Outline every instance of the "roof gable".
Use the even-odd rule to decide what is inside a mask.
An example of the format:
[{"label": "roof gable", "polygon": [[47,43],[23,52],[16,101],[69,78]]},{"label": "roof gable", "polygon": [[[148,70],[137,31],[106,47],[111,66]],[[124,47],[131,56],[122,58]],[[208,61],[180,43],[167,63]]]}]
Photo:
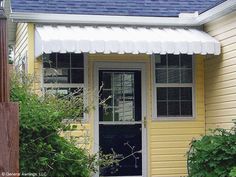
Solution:
[{"label": "roof gable", "polygon": [[42,13],[65,14],[71,14],[94,15],[105,15],[128,16],[135,16],[170,17],[177,17],[181,13],[191,13],[197,11],[201,13],[225,1],[226,0],[162,0],[11,0],[11,5],[13,13],[14,12]]}]

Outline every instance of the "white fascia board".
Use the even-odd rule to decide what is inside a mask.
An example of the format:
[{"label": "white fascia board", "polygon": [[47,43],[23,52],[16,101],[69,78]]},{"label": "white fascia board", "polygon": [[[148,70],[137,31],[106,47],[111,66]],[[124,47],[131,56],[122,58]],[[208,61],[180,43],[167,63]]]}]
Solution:
[{"label": "white fascia board", "polygon": [[228,0],[211,9],[203,13],[196,18],[196,23],[197,25],[201,25],[209,22],[223,16],[232,12],[236,10],[236,0]]},{"label": "white fascia board", "polygon": [[30,22],[37,23],[72,24],[86,24],[109,25],[127,25],[150,26],[199,26],[217,18],[233,11],[236,9],[236,0],[227,0],[219,5],[203,13],[198,16],[193,18],[175,17],[152,17],[130,16],[117,16],[95,15],[88,15],[66,14],[53,14],[39,13],[35,13],[15,12],[11,13],[10,18],[15,22]]},{"label": "white fascia board", "polygon": [[64,14],[56,14],[34,13],[30,13],[16,12],[11,14],[10,18],[15,22],[23,22],[44,23],[56,23],[77,24],[91,24],[122,25],[133,25],[154,26],[187,26],[194,26],[193,19],[189,19],[189,18],[184,19],[176,17],[151,17],[129,16],[116,16],[94,15],[86,15]]}]

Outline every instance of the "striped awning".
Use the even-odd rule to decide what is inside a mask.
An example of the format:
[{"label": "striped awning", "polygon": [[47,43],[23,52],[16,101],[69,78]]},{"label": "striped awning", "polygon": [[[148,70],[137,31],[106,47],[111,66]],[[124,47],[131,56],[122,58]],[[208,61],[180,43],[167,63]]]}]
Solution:
[{"label": "striped awning", "polygon": [[124,27],[85,26],[36,26],[35,33],[35,55],[37,57],[44,53],[51,53],[55,52],[64,53],[68,52],[81,53],[101,53],[108,54],[113,53],[124,54],[126,53],[137,54],[200,54],[204,55],[209,54],[220,55],[220,43],[215,39],[204,32],[196,29],[172,28],[164,28]]}]

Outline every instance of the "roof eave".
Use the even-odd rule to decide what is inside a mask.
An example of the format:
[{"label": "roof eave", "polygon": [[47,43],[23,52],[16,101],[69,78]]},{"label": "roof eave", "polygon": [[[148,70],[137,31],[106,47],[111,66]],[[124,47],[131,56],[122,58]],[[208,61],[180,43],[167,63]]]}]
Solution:
[{"label": "roof eave", "polygon": [[196,25],[192,22],[195,21],[195,18],[185,18],[187,19],[176,17],[152,17],[130,16],[116,16],[94,15],[87,15],[65,14],[56,14],[36,13],[32,13],[14,12],[16,13],[12,13],[10,17],[12,18],[14,22],[23,22],[44,23],[57,23],[76,24],[96,24],[100,25],[104,24],[109,25],[133,25],[154,26],[160,26],[158,25],[165,26],[192,26]]},{"label": "roof eave", "polygon": [[94,24],[103,25],[101,24],[110,25],[131,25],[154,26],[199,26],[231,12],[236,9],[236,0],[228,0],[215,7],[201,14],[197,17],[190,18],[172,17],[154,17],[132,16],[117,16],[95,15],[88,15],[66,14],[57,14],[39,13],[11,12],[10,18],[15,22],[21,22],[44,23],[48,23],[71,24]]}]

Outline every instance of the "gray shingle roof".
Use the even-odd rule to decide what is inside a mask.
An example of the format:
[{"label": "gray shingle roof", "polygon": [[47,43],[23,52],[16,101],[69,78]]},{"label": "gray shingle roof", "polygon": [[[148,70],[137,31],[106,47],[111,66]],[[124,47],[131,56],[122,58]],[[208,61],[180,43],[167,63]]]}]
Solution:
[{"label": "gray shingle roof", "polygon": [[11,6],[13,12],[48,13],[67,14],[75,14],[98,15],[112,15],[131,16],[135,16],[174,17],[178,16],[179,13],[188,12],[193,12],[197,11],[201,13],[225,1],[226,0],[11,0]]}]

